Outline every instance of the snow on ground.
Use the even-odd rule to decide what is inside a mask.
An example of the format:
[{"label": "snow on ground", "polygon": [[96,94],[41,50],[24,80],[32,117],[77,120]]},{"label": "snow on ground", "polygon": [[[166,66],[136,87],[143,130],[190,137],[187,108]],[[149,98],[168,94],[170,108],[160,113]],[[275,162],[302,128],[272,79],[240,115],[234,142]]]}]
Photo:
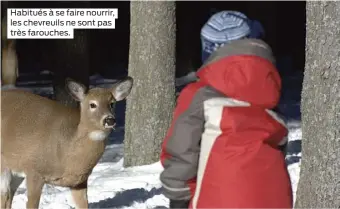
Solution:
[{"label": "snow on ground", "polygon": [[[288,122],[288,130],[289,128],[287,151],[286,159],[288,166],[288,170],[290,175],[292,186],[294,198],[294,202],[295,204],[296,192],[297,188],[299,179],[301,160],[301,138],[302,140],[301,122],[299,121],[290,121],[292,122]],[[292,161],[290,161],[290,160],[292,159],[296,159]],[[298,144],[295,143],[300,143]]]},{"label": "snow on ground", "polygon": [[[123,169],[123,144],[112,144],[107,146],[104,155],[93,171],[89,179],[88,199],[89,197],[90,208],[111,208],[148,209],[162,206],[167,207],[169,203],[167,199],[161,193],[161,184],[159,180],[159,175],[162,170],[161,164],[159,162],[149,165]],[[47,209],[70,209],[75,207],[69,189],[60,187],[45,185],[43,189],[43,193],[41,197],[40,208]],[[14,198],[13,209],[25,208],[26,197],[25,180],[20,186]],[[298,183],[300,168],[300,162],[291,164],[287,166],[291,177],[294,194]],[[289,135],[289,142],[295,141],[301,139],[301,129],[298,122],[292,122],[288,124],[290,130]],[[291,157],[288,153],[287,158]]]},{"label": "snow on ground", "polygon": [[[159,162],[151,165],[123,169],[123,158],[114,158],[118,153],[122,154],[123,146],[122,144],[107,145],[105,153],[99,164],[94,169],[89,179],[88,200],[89,198],[90,208],[153,208],[159,205],[167,205],[168,201],[161,193],[160,187],[159,174],[162,170],[161,164]],[[67,209],[74,208],[75,206],[69,189],[55,186],[45,185],[43,189],[43,193],[41,197],[40,208],[49,209]],[[25,204],[27,200],[26,193],[25,180],[20,186],[17,191],[13,201],[13,209],[25,208]],[[113,162],[106,162],[105,158],[109,159],[114,159]]]}]

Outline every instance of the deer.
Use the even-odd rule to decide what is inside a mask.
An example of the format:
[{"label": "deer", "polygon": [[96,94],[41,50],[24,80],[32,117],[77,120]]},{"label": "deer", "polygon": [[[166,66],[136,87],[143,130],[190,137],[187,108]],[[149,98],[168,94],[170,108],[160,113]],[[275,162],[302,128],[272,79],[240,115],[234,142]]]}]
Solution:
[{"label": "deer", "polygon": [[84,85],[72,79],[65,79],[65,90],[77,101],[78,107],[69,107],[57,101],[33,93],[25,90],[17,89],[2,90],[1,101],[1,208],[11,208],[14,194],[24,179],[26,179],[27,197],[26,208],[38,208],[43,186],[47,184],[70,188],[72,197],[77,208],[88,208],[87,189],[87,180],[93,169],[103,155],[108,137],[116,124],[114,112],[115,103],[124,99],[129,95],[133,85],[133,79],[128,76],[119,81],[109,88],[96,87],[87,89]]},{"label": "deer", "polygon": [[15,40],[13,40],[7,39],[7,33],[6,35],[7,29],[7,22],[5,17],[2,21],[2,42],[3,44],[2,48],[1,71],[1,75],[2,85],[9,85],[6,87],[14,87],[18,76],[18,60],[16,50],[16,44]]}]

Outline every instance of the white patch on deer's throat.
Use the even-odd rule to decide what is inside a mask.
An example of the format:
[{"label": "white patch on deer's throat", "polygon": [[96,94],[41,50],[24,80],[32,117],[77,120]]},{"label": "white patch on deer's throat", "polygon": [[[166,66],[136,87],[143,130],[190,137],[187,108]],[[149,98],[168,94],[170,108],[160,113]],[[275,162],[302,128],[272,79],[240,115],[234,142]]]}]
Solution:
[{"label": "white patch on deer's throat", "polygon": [[105,138],[109,135],[105,132],[100,130],[95,130],[97,131],[93,131],[89,133],[89,138],[94,141],[101,141],[105,139],[107,139]]},{"label": "white patch on deer's throat", "polygon": [[12,175],[10,170],[6,169],[1,173],[1,194],[6,194],[9,190],[10,192],[10,186]]}]

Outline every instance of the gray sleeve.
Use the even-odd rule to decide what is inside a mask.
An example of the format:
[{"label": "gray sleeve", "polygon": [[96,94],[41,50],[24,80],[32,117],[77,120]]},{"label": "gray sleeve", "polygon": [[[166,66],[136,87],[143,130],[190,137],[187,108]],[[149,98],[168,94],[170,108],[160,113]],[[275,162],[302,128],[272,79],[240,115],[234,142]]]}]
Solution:
[{"label": "gray sleeve", "polygon": [[167,198],[177,200],[190,199],[191,197],[190,189],[187,183],[196,177],[197,173],[199,158],[201,137],[204,130],[204,114],[203,101],[216,95],[211,92],[208,88],[204,87],[196,93],[188,109],[178,117],[173,126],[172,132],[164,150],[171,156],[164,161],[164,170],[161,174],[160,179],[163,185],[164,194]]}]

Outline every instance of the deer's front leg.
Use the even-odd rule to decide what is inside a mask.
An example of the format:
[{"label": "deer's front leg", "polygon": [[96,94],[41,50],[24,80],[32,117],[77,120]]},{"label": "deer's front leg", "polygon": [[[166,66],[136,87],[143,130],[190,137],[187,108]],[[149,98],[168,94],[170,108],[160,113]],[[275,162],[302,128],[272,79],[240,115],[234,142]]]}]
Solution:
[{"label": "deer's front leg", "polygon": [[38,174],[34,173],[28,173],[26,178],[27,186],[27,200],[28,198],[27,205],[26,203],[27,208],[32,209],[30,208],[38,209],[40,200],[40,195],[41,197],[42,190],[44,183],[43,179]]},{"label": "deer's front leg", "polygon": [[75,203],[77,208],[86,209],[88,208],[87,190],[87,179],[85,182],[77,186],[78,187],[71,188],[71,192]]}]

